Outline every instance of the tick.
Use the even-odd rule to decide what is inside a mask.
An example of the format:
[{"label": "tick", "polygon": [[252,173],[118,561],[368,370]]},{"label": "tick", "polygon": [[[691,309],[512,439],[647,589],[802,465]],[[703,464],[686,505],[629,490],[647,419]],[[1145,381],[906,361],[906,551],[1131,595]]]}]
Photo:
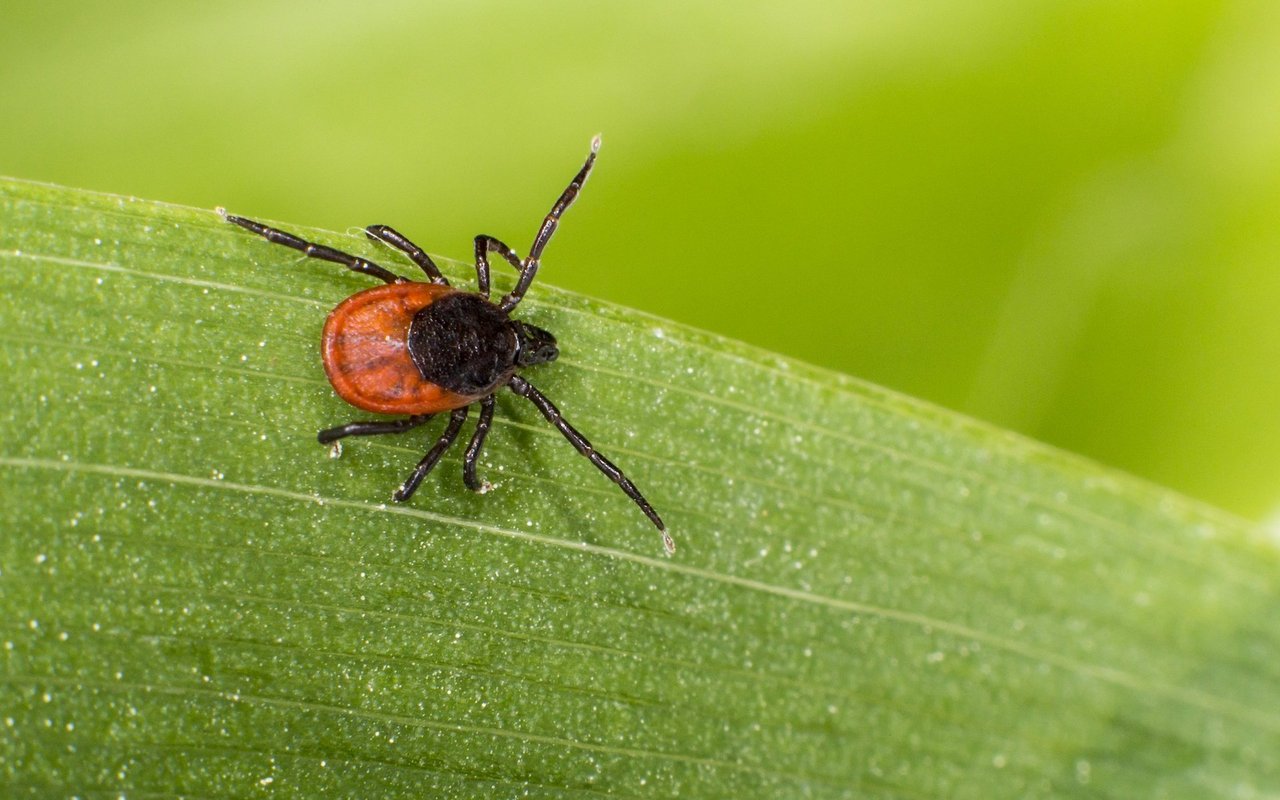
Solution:
[{"label": "tick", "polygon": [[[320,431],[317,440],[327,445],[346,437],[404,433],[422,425],[437,415],[449,412],[449,420],[441,434],[393,496],[394,501],[407,501],[458,436],[472,405],[480,405],[478,420],[463,460],[463,481],[470,490],[483,493],[491,487],[477,478],[476,465],[494,416],[496,393],[504,387],[529,401],[584,456],[632,499],[662,534],[667,553],[674,553],[674,543],[661,519],[631,480],[567,421],[556,406],[519,373],[522,369],[556,360],[559,354],[555,337],[548,331],[511,317],[535,278],[546,246],[588,178],[601,143],[597,135],[584,164],[547,214],[524,260],[500,240],[484,234],[474,238],[477,292],[463,291],[452,287],[429,256],[403,235],[386,225],[368,226],[365,234],[403,252],[425,273],[427,281],[412,281],[372,262],[220,210],[226,220],[276,243],[380,280],[385,284],[358,292],[335,307],[326,319],[321,340],[322,361],[327,376],[337,395],[355,408],[374,413],[406,416],[397,420],[358,421]],[[495,303],[490,297],[489,253],[496,253],[519,273],[515,287]]]}]

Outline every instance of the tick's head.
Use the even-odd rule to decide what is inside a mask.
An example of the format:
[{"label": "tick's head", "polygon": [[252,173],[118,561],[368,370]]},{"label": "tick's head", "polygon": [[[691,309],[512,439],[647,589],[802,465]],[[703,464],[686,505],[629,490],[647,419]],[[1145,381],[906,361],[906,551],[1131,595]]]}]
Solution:
[{"label": "tick's head", "polygon": [[516,355],[516,366],[523,367],[554,361],[559,353],[555,337],[549,332],[541,328],[516,320],[511,323],[515,331],[517,348]]}]

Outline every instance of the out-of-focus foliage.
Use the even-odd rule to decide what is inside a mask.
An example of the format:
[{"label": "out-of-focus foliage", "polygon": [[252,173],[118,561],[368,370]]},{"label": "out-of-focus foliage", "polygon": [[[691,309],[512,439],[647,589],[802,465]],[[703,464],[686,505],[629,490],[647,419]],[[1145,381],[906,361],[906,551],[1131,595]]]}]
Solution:
[{"label": "out-of-focus foliage", "polygon": [[1264,0],[1145,2],[751,3],[579,3],[243,2],[169,4],[127,1],[107,5],[64,2],[6,5],[0,34],[0,173],[340,228],[377,222],[394,223],[435,251],[465,258],[475,233],[499,235],[521,248],[595,131],[607,142],[590,191],[548,254],[545,280],[785,352],[966,411],[1256,517],[1275,504],[1280,488],[1280,96],[1280,7]]}]

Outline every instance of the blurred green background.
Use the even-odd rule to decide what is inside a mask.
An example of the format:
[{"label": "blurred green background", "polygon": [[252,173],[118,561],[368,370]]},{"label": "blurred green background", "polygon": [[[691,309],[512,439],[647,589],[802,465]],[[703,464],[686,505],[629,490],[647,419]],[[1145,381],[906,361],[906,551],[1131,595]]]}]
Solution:
[{"label": "blurred green background", "polygon": [[1253,518],[1272,513],[1280,498],[1280,5],[1274,2],[1004,2],[716,3],[422,2],[0,3],[0,173],[342,230],[377,222],[394,224],[432,252],[467,259],[475,233],[497,234],[523,253],[538,222],[601,130],[606,143],[589,189],[547,252],[546,281],[726,334],[916,395],[1125,469]]}]

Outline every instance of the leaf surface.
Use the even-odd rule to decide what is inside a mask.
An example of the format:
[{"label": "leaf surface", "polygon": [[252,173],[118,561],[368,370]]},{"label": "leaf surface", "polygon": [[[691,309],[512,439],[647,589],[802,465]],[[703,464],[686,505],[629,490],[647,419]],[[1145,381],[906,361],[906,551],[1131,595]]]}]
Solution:
[{"label": "leaf surface", "polygon": [[[314,441],[315,430],[363,417],[331,394],[317,356],[326,311],[369,279],[266,243],[204,211],[13,181],[0,182],[0,527],[0,717],[0,780],[9,796],[515,796],[810,797],[1257,796],[1280,791],[1280,617],[1276,544],[1237,520],[1107,469],[869,385],[622,308],[537,284],[522,317],[558,334],[563,357],[526,375],[631,476],[666,519],[680,549],[670,559],[641,513],[519,398],[504,392],[480,471],[497,485],[483,497],[463,488],[456,446],[407,505],[388,499],[439,429],[346,442],[338,459]],[[352,230],[344,235],[283,226],[411,275],[411,265]],[[470,287],[470,267],[445,261],[451,281]],[[539,279],[555,281],[554,253]]]}]

